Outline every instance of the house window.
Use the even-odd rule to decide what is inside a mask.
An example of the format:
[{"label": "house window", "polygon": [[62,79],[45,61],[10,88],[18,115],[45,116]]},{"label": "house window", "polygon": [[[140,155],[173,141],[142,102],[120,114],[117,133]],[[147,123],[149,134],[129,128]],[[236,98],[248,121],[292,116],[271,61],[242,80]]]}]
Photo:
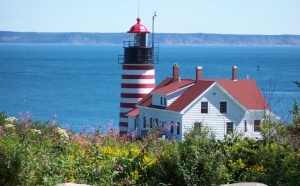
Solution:
[{"label": "house window", "polygon": [[227,113],[227,102],[225,101],[221,101],[220,104],[220,113]]},{"label": "house window", "polygon": [[177,122],[177,135],[180,135],[180,122]]},{"label": "house window", "polygon": [[260,125],[261,121],[259,120],[254,120],[254,132],[259,132],[260,130]]},{"label": "house window", "polygon": [[137,120],[139,119],[135,118],[134,121],[134,128],[137,129]]},{"label": "house window", "polygon": [[166,127],[166,122],[162,122],[161,128],[164,129],[165,125]]},{"label": "house window", "polygon": [[153,128],[153,119],[154,118],[150,117],[150,128]]},{"label": "house window", "polygon": [[247,120],[244,120],[244,128],[245,126],[244,131],[245,132],[247,132]]},{"label": "house window", "polygon": [[167,106],[167,101],[165,96],[164,99],[164,106]]},{"label": "house window", "polygon": [[146,116],[144,116],[143,119],[143,128],[146,128]]},{"label": "house window", "polygon": [[163,97],[161,97],[160,100],[160,105],[163,105]]},{"label": "house window", "polygon": [[155,118],[155,123],[154,123],[157,128],[158,125],[158,118]]},{"label": "house window", "polygon": [[201,131],[202,123],[200,122],[195,122],[194,125],[194,130],[197,131]]},{"label": "house window", "polygon": [[174,132],[173,125],[173,121],[171,121],[170,124],[171,130],[171,134],[175,133]]},{"label": "house window", "polygon": [[226,131],[227,129],[226,133],[228,134],[232,134],[233,132],[233,122],[227,122]]},{"label": "house window", "polygon": [[208,113],[208,102],[201,102],[201,113]]}]

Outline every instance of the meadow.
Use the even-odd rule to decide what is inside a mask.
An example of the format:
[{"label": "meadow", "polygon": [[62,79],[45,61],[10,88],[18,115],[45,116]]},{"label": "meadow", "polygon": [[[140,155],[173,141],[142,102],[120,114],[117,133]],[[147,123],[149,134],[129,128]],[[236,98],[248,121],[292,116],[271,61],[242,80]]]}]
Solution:
[{"label": "meadow", "polygon": [[225,137],[222,141],[216,140],[210,130],[202,125],[185,134],[185,139],[182,143],[171,139],[163,140],[159,138],[161,132],[168,129],[155,127],[149,130],[149,136],[142,138],[129,134],[120,137],[118,129],[112,128],[112,124],[108,122],[108,132],[103,135],[101,128],[91,131],[87,126],[79,132],[74,132],[66,127],[55,124],[56,115],[50,122],[31,121],[29,112],[25,114],[20,113],[19,118],[7,117],[4,112],[0,112],[0,185],[52,185],[69,182],[74,183],[83,183],[91,185],[202,185],[214,185],[241,182],[260,182],[269,185],[298,185],[300,181],[300,138],[298,126],[299,122],[299,108],[296,104],[293,123],[288,125],[278,124],[270,121],[266,118],[262,124],[261,131],[264,136],[264,140],[258,141],[248,138],[242,139],[240,134],[235,133]]}]

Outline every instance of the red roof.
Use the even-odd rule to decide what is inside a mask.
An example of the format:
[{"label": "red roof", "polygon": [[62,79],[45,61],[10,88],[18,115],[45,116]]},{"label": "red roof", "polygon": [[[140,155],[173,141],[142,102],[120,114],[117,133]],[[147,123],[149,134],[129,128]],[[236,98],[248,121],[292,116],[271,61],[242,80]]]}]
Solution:
[{"label": "red roof", "polygon": [[211,86],[214,82],[215,81],[198,81],[196,84],[195,81],[195,80],[193,81],[195,84],[192,86],[186,91],[177,99],[165,109],[168,110],[180,112],[201,94]]},{"label": "red roof", "polygon": [[171,78],[167,78],[165,79],[158,85],[147,95],[141,100],[137,103],[137,105],[146,106],[146,107],[152,105],[152,95],[151,93],[156,90],[168,85],[169,84],[174,80]]},{"label": "red roof", "polygon": [[132,110],[127,113],[126,116],[128,116],[137,117],[139,114],[139,110],[140,109],[136,108]]},{"label": "red roof", "polygon": [[140,23],[141,19],[139,18],[137,18],[137,24],[133,25],[127,33],[150,33],[146,27],[142,24]]},{"label": "red roof", "polygon": [[[158,108],[172,111],[181,112],[185,108],[200,95],[206,90],[215,82],[216,82],[230,95],[235,99],[243,106],[247,109],[253,110],[255,109],[260,110],[269,109],[269,106],[263,95],[260,91],[257,85],[253,79],[239,79],[236,81],[229,79],[203,79],[191,86],[177,99],[171,104],[167,107],[156,106],[152,105],[152,93],[168,94],[184,87],[185,86],[188,86],[195,82],[195,80],[187,79],[181,79],[181,82],[172,80],[172,78],[167,78],[160,83],[157,87],[137,104],[141,106]],[[183,86],[179,86],[182,82]]]},{"label": "red roof", "polygon": [[168,94],[174,92],[178,90],[194,83],[196,81],[194,80],[188,79],[184,79],[179,81],[174,81],[171,83],[163,87],[159,88],[156,89],[152,91],[152,93],[163,94]]},{"label": "red roof", "polygon": [[254,109],[262,109],[260,110],[270,109],[269,105],[268,104],[263,95],[259,89],[256,83],[253,79],[239,79],[236,81],[231,80],[227,79],[216,79],[214,80],[218,83],[231,95],[242,105],[246,108],[251,110]]}]

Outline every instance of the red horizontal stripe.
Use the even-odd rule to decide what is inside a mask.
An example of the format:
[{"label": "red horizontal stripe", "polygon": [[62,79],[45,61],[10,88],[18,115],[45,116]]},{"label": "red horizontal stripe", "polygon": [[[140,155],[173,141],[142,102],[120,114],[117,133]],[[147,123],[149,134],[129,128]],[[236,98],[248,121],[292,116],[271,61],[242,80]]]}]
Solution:
[{"label": "red horizontal stripe", "polygon": [[130,84],[122,83],[121,86],[121,88],[154,88],[155,86],[155,84]]},{"label": "red horizontal stripe", "polygon": [[120,103],[120,107],[123,108],[135,108],[136,103]]},{"label": "red horizontal stripe", "polygon": [[155,75],[122,75],[122,79],[155,79]]},{"label": "red horizontal stripe", "polygon": [[126,122],[119,122],[119,126],[128,127],[128,123]]},{"label": "red horizontal stripe", "polygon": [[121,98],[143,98],[148,94],[137,94],[125,93],[121,93]]},{"label": "red horizontal stripe", "polygon": [[123,65],[122,68],[124,70],[150,70],[154,69],[154,65]]}]

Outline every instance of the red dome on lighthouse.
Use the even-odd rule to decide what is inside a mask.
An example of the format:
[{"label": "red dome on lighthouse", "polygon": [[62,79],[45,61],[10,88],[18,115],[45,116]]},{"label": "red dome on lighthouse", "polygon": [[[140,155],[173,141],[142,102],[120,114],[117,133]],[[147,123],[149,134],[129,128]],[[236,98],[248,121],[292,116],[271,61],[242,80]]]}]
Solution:
[{"label": "red dome on lighthouse", "polygon": [[137,18],[137,24],[133,25],[127,33],[150,33],[146,27],[142,24],[140,23],[141,19],[139,18]]}]

